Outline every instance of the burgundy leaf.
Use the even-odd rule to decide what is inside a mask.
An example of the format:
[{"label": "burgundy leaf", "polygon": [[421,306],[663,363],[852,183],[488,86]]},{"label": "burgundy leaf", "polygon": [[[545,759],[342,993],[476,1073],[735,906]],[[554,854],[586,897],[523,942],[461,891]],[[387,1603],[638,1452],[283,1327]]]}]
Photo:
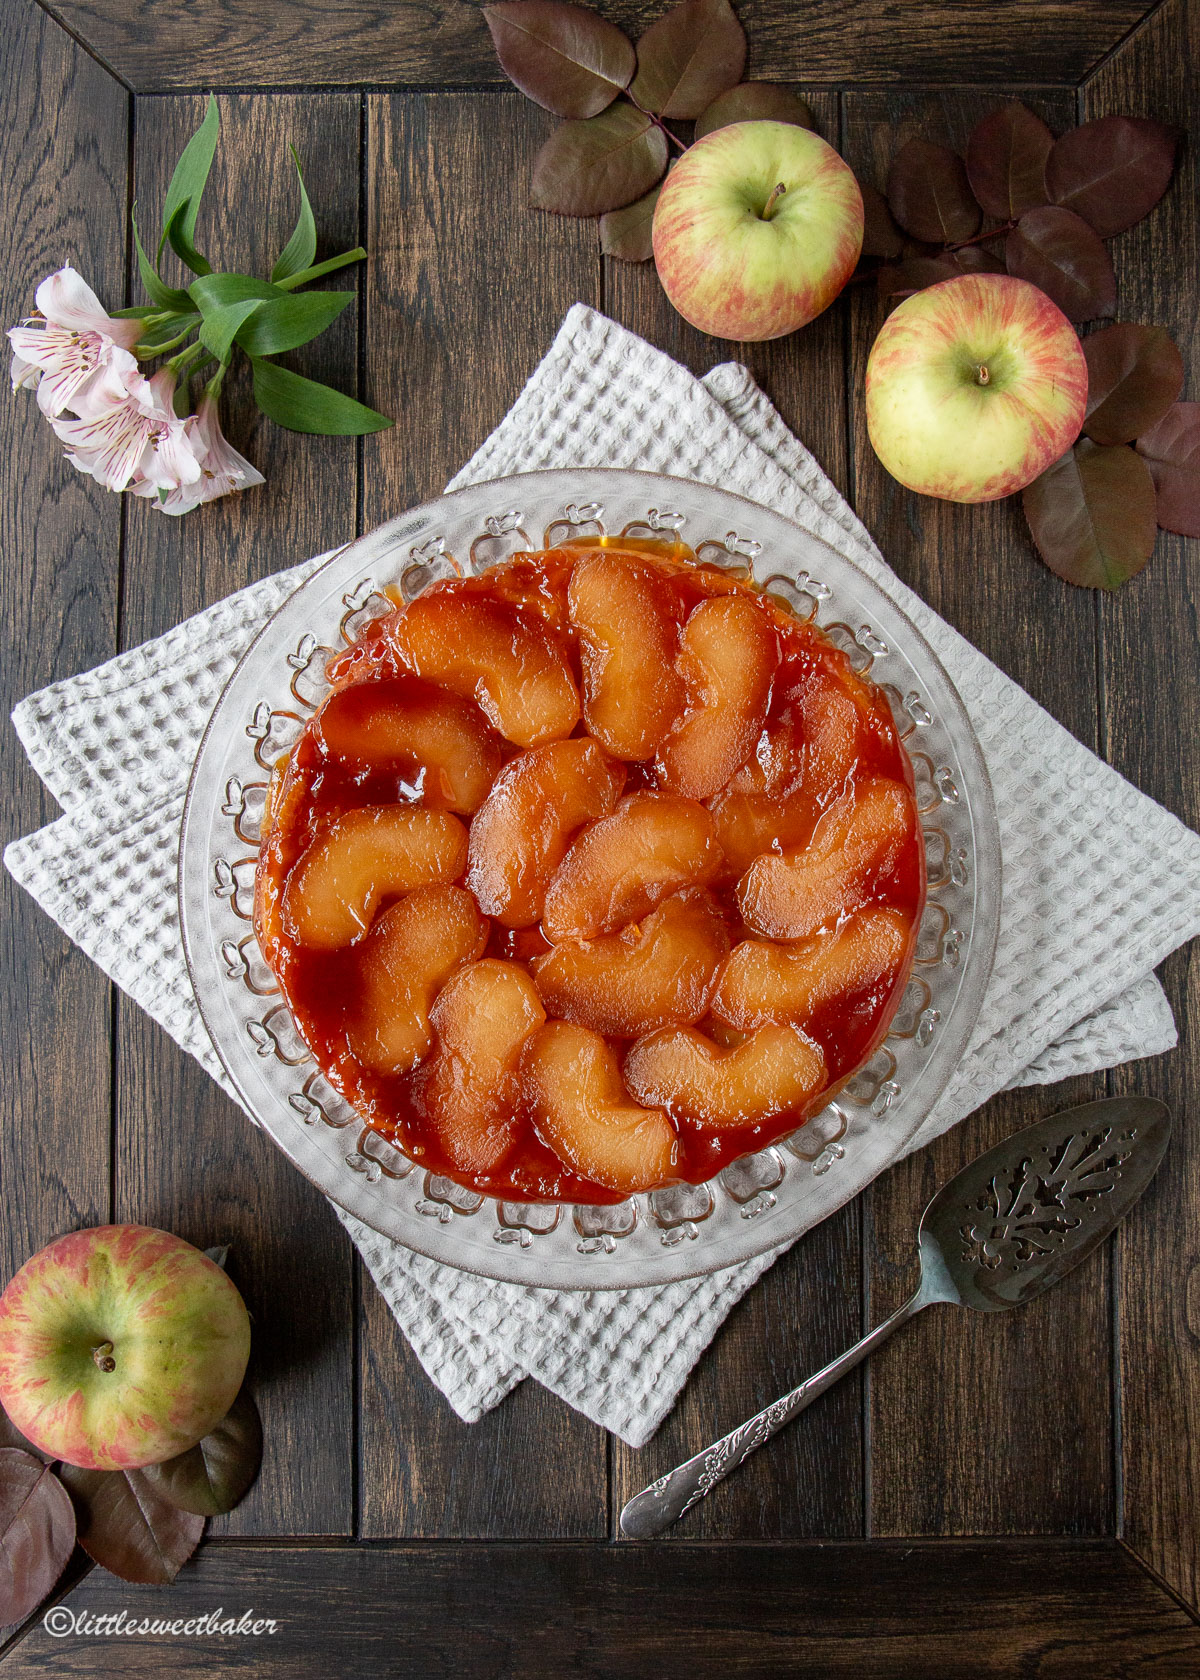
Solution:
[{"label": "burgundy leaf", "polygon": [[1170,181],[1178,139],[1177,131],[1168,125],[1152,119],[1109,116],[1087,123],[1064,134],[1054,144],[1046,168],[1046,183],[1051,200],[1080,214],[1099,235],[1106,238],[1128,228],[1144,217],[1160,199]]},{"label": "burgundy leaf", "polygon": [[0,1448],[16,1448],[32,1455],[44,1463],[53,1463],[52,1457],[28,1439],[11,1420],[5,1410],[0,1405]]},{"label": "burgundy leaf", "polygon": [[258,1474],[262,1457],[262,1424],[254,1401],[248,1390],[243,1387],[226,1417],[193,1448],[160,1464],[145,1467],[140,1475],[172,1505],[200,1516],[215,1516],[230,1511],[240,1502]]},{"label": "burgundy leaf", "polygon": [[639,105],[666,118],[691,119],[700,117],[718,96],[740,83],[746,59],[746,36],[728,0],[683,0],[647,29],[637,43],[637,73],[630,92]]},{"label": "burgundy leaf", "polygon": [[584,7],[555,0],[501,0],[483,9],[502,68],[522,92],[545,108],[565,118],[582,119],[599,114],[628,86],[636,67],[636,52],[631,42],[617,26]]},{"label": "burgundy leaf", "polygon": [[1071,321],[1078,322],[1113,315],[1116,307],[1116,281],[1111,259],[1099,237],[1083,219],[1069,210],[1048,205],[1025,213],[1006,240],[1005,257],[1008,272],[1035,285],[1045,292]]},{"label": "burgundy leaf", "polygon": [[816,123],[810,107],[790,89],[778,84],[746,81],[721,94],[705,109],[696,121],[695,138],[730,124],[751,120],[773,120],[815,131]]},{"label": "burgundy leaf", "polygon": [[893,218],[883,195],[873,186],[859,182],[864,214],[864,232],[862,255],[890,259],[898,258],[902,254],[904,242],[903,237]]},{"label": "burgundy leaf", "polygon": [[966,167],[971,188],[985,212],[1007,222],[1049,201],[1045,181],[1046,163],[1055,139],[1047,125],[1024,105],[1014,101],[988,114],[974,127],[966,146]]},{"label": "burgundy leaf", "polygon": [[1200,402],[1179,402],[1137,441],[1136,450],[1147,464],[1156,488],[1158,523],[1168,530],[1187,536],[1200,537]]},{"label": "burgundy leaf", "polygon": [[653,257],[652,238],[653,217],[661,187],[657,185],[652,191],[625,208],[607,213],[600,218],[601,250],[607,255],[626,262],[645,262]]},{"label": "burgundy leaf", "polygon": [[667,164],[667,142],[650,117],[624,102],[587,121],[564,123],[550,135],[535,159],[530,200],[538,208],[560,214],[590,216],[621,208],[647,193],[661,179]]},{"label": "burgundy leaf", "polygon": [[15,1447],[0,1448],[0,1625],[19,1622],[35,1609],[57,1582],[73,1551],[76,1531],[75,1516],[69,1496],[55,1474],[34,1456]]},{"label": "burgundy leaf", "polygon": [[960,157],[946,146],[917,137],[906,142],[892,162],[887,183],[887,201],[899,225],[916,238],[937,243],[953,243],[973,237],[980,225],[981,211],[970,189],[965,166]]},{"label": "burgundy leaf", "polygon": [[902,297],[957,276],[960,271],[948,259],[914,256],[906,259],[898,264],[885,266],[879,269],[876,278],[878,293],[883,298]]},{"label": "burgundy leaf", "polygon": [[145,1584],[164,1584],[173,1580],[198,1543],[204,1528],[204,1517],[182,1510],[167,1500],[141,1471],[96,1471],[63,1464],[61,1475],[74,1503],[79,1528],[78,1541],[95,1561],[124,1580]]},{"label": "burgundy leaf", "polygon": [[1082,437],[1071,450],[1023,490],[1023,506],[1040,554],[1052,571],[1069,582],[1084,587],[1113,589],[1141,570],[1152,554],[1157,528],[1154,485],[1147,465],[1129,446],[1102,447]]},{"label": "burgundy leaf", "polygon": [[1005,273],[1005,263],[982,245],[968,245],[945,253],[945,261],[952,264],[959,272],[968,273]]},{"label": "burgundy leaf", "polygon": [[1088,395],[1084,432],[1099,444],[1130,443],[1161,420],[1181,393],[1184,374],[1181,353],[1163,327],[1119,324],[1095,333],[1082,342],[1088,369]]}]

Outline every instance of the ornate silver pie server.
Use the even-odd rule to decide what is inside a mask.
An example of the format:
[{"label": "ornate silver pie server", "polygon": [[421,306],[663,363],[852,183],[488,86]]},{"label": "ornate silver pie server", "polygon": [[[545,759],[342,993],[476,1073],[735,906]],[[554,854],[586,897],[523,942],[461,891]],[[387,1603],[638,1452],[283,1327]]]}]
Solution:
[{"label": "ornate silver pie server", "polygon": [[664,1531],[755,1451],[924,1307],[940,1301],[993,1312],[1021,1304],[1055,1284],[1110,1234],[1150,1182],[1163,1156],[1171,1131],[1171,1111],[1157,1100],[1123,1096],[1087,1104],[1027,1127],[973,1160],[936,1194],[924,1211],[918,1233],[921,1275],[917,1291],[891,1317],[801,1385],[636,1495],[621,1512],[621,1531],[633,1538],[647,1538]]}]

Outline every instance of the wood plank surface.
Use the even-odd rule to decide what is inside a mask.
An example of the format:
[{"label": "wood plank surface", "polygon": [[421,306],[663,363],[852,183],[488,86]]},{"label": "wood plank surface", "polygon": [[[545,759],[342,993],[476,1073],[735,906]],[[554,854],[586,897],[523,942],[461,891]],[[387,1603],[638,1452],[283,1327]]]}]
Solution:
[{"label": "wood plank surface", "polygon": [[[869,1368],[869,1532],[884,1534],[1027,1532],[1110,1533],[1112,1520],[1111,1344],[1107,1266],[1104,1257],[1029,1309],[998,1318],[942,1309],[925,1314]],[[862,397],[866,358],[886,311],[867,287],[853,296],[849,389],[853,423],[853,479],[857,509],[899,575],[1089,746],[1096,745],[1098,720],[1094,601],[1089,593],[1070,589],[1043,567],[1034,552],[1017,499],[971,507],[915,496],[884,472],[866,437]],[[972,1157],[1020,1125],[1105,1092],[1102,1075],[1057,1090],[1009,1092],[877,1181],[864,1196],[869,1315],[873,1323],[894,1309],[916,1284],[915,1235],[922,1208],[934,1190]],[[914,132],[961,147],[972,124],[996,103],[996,95],[976,90],[950,93],[852,93],[845,96],[844,154],[865,179],[883,188],[891,156]],[[1075,122],[1070,93],[1026,97],[1057,133]]]},{"label": "wood plank surface", "polygon": [[47,1675],[204,1676],[251,1672],[261,1680],[372,1679],[382,1673],[446,1680],[648,1680],[864,1680],[1015,1680],[1193,1680],[1200,1661],[1200,1629],[1117,1543],[997,1541],[988,1543],[836,1543],[776,1546],[546,1546],[204,1547],[169,1591],[131,1587],[96,1570],[67,1596],[58,1614],[186,1619],[212,1614],[276,1622],[275,1632],[223,1637],[51,1634],[36,1624],[0,1664],[5,1680]]},{"label": "wood plank surface", "polygon": [[[1200,1602],[1200,1158],[1193,1110],[1200,1079],[1197,951],[1194,945],[1170,957],[1162,976],[1180,1028],[1180,1047],[1157,1062],[1117,1070],[1117,1090],[1147,1090],[1173,1105],[1178,1121],[1170,1153],[1153,1186],[1119,1232],[1123,1510],[1120,1516],[1130,1544],[1193,1605]],[[1141,575],[1102,603],[1107,752],[1114,766],[1194,828],[1200,827],[1200,641],[1197,634],[1200,544],[1160,532],[1155,556]],[[1200,121],[1200,7],[1195,0],[1172,0],[1119,57],[1081,91],[1081,114],[1088,118],[1113,113],[1153,116],[1189,129],[1175,179],[1164,199],[1145,221],[1113,242],[1123,320],[1164,324],[1181,347],[1186,371],[1185,398],[1200,401],[1200,244],[1196,216],[1200,184],[1195,142]]]},{"label": "wood plank surface", "polygon": [[[237,1278],[256,1321],[252,1380],[264,1419],[267,1457],[250,1498],[218,1527],[239,1533],[349,1533],[353,1525],[354,1345],[352,1253],[332,1210],[266,1137],[150,1019],[122,999],[117,1044],[116,1217],[162,1225],[199,1244],[230,1243]],[[144,502],[128,499],[122,627],[123,645],[135,645],[255,579],[344,540],[356,530],[355,440],[308,437],[281,430],[256,413],[240,380],[224,405],[231,440],[266,473],[267,484],[175,521]],[[223,133],[196,236],[217,266],[266,273],[293,224],[299,203],[288,142],[297,146],[326,255],[358,242],[360,100],[353,94],[228,97],[220,101]],[[204,114],[201,97],[140,100],[136,114],[135,185],[143,229],[156,230],[163,191],[181,148]],[[357,325],[354,304],[325,336],[287,360],[303,371],[354,392],[357,374]],[[353,289],[357,270],[330,283]]]},{"label": "wood plank surface", "polygon": [[[818,1226],[776,1264],[731,1315],[685,1387],[679,1404],[644,1450],[636,1451],[613,1439],[613,1523],[628,1497],[825,1363],[861,1334],[860,1208],[854,1203]],[[850,1536],[861,1534],[863,1517],[861,1382],[857,1376],[845,1382],[668,1534],[673,1539],[698,1538],[793,1540],[813,1535]],[[743,362],[792,428],[844,491],[847,463],[843,352],[847,301],[842,299],[799,334],[761,344],[737,344],[708,337],[687,324],[668,303],[651,265],[604,260],[604,311],[699,374],[724,361]],[[825,137],[836,145],[840,118],[835,94],[799,85]]]},{"label": "wood plank surface", "polygon": [[[371,435],[363,444],[363,521],[367,528],[438,493],[509,409],[574,301],[598,302],[599,265],[594,223],[534,215],[526,207],[528,171],[546,124],[545,115],[515,94],[370,95],[368,99],[367,200],[372,259],[366,277],[366,400],[400,418],[396,431]],[[526,1383],[478,1425],[464,1426],[432,1386],[368,1278],[363,1282],[361,1501],[364,1536],[594,1538],[607,1532],[606,1455],[603,1434],[536,1384]]]},{"label": "wood plank surface", "polygon": [[[214,0],[202,5],[166,6],[158,0],[46,0],[49,8],[137,91],[290,84],[455,87],[503,84],[478,7],[461,0]],[[743,0],[737,9],[750,38],[750,74],[763,78],[835,83],[1076,82],[1104,56],[1149,8],[1149,0],[1054,0],[1033,10],[1021,0],[943,0],[934,6],[910,0],[846,0],[835,6],[816,0],[781,6],[773,0]],[[603,0],[598,8],[636,36],[667,7],[651,0]]]},{"label": "wood plank surface", "polygon": [[[0,1094],[0,1172],[4,1201],[0,1264],[4,1283],[35,1249],[67,1230],[108,1219],[110,1134],[110,988],[106,980],[5,873],[0,888],[0,995],[3,999],[5,1077]],[[70,262],[113,308],[123,302],[127,105],[125,93],[30,0],[18,0],[6,10],[4,37],[4,123],[0,131],[0,176],[5,186],[6,247],[0,270],[0,315],[5,326],[33,313],[35,287],[44,276]],[[115,652],[121,509],[118,501],[66,463],[31,391],[0,395],[0,457],[7,467],[5,493],[0,499],[0,618],[5,630],[0,667],[4,715],[30,691],[108,658]],[[0,766],[4,843],[54,819],[60,810],[33,772],[10,725],[5,724]]]}]

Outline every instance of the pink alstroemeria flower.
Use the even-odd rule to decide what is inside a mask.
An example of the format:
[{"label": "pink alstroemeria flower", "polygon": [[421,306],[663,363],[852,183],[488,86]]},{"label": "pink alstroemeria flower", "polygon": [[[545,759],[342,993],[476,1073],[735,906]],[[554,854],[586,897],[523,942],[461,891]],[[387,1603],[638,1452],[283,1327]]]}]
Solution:
[{"label": "pink alstroemeria flower", "polygon": [[170,492],[197,483],[201,475],[200,456],[193,436],[196,417],[178,418],[172,406],[176,379],[165,366],[148,381],[138,373],[125,383],[126,394],[121,397],[122,381],[115,377],[100,386],[86,416],[75,420],[51,419],[51,425],[61,441],[68,445],[67,460],[108,488],[120,492],[135,484],[148,486],[148,493]]},{"label": "pink alstroemeria flower", "polygon": [[69,409],[81,414],[88,406],[97,382],[103,378],[128,380],[137,374],[137,361],[131,353],[141,334],[143,323],[137,319],[119,320],[109,316],[90,287],[72,267],[67,266],[43,280],[36,291],[36,306],[43,320],[32,318],[7,331],[14,353],[11,369],[13,389],[36,383],[38,403],[50,419]]},{"label": "pink alstroemeria flower", "polygon": [[135,483],[130,487],[133,494],[144,497],[154,497],[157,508],[166,514],[180,516],[197,506],[236,491],[244,490],[265,482],[263,475],[231,446],[220,430],[217,401],[206,393],[200,405],[190,439],[200,461],[200,476],[198,480],[172,490],[165,498],[159,496],[156,486],[150,483]]}]

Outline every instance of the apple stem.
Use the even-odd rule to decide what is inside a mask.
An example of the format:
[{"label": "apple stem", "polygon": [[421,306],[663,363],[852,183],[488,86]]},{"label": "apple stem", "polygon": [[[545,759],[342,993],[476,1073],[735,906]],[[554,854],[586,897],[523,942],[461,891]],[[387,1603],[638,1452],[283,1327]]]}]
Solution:
[{"label": "apple stem", "polygon": [[982,363],[977,370],[977,381],[980,386],[987,386],[990,382],[990,375],[988,367]]},{"label": "apple stem", "polygon": [[116,1364],[113,1354],[113,1345],[111,1341],[105,1341],[93,1348],[92,1353],[93,1360],[100,1370],[107,1373],[115,1370]]},{"label": "apple stem", "polygon": [[778,201],[787,191],[785,183],[778,183],[773,189],[761,213],[761,219],[768,221],[772,218]]}]

